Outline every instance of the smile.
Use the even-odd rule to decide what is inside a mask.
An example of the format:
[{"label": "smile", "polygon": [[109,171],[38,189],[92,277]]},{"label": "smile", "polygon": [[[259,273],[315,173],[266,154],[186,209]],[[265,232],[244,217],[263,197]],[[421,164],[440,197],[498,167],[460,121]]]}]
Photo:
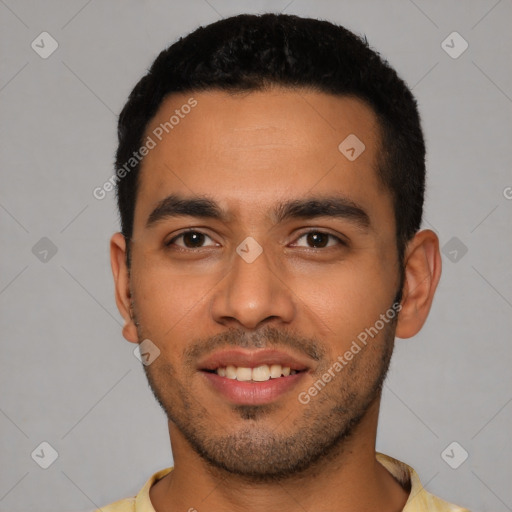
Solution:
[{"label": "smile", "polygon": [[236,348],[228,350],[214,352],[199,362],[197,368],[206,381],[207,387],[218,397],[235,405],[258,405],[274,402],[293,390],[310,370],[310,361],[302,356],[275,349],[262,349],[251,351]]},{"label": "smile", "polygon": [[272,379],[276,379],[296,374],[298,370],[292,369],[288,366],[283,366],[279,364],[264,364],[254,368],[230,365],[225,367],[221,367],[211,371],[218,375],[233,380],[245,382],[249,381],[258,382],[264,382]]}]

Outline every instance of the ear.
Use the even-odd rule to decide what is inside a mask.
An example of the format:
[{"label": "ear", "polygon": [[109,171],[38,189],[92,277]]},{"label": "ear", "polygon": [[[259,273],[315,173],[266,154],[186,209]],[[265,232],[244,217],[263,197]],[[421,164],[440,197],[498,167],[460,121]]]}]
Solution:
[{"label": "ear", "polygon": [[130,281],[129,270],[126,263],[126,243],[123,234],[119,232],[113,235],[110,242],[110,250],[111,264],[115,287],[115,298],[118,309],[125,321],[125,325],[123,328],[123,335],[127,341],[138,343],[137,329],[133,317],[132,319],[131,302]]},{"label": "ear", "polygon": [[407,246],[404,259],[405,269],[405,277],[403,290],[402,307],[399,314],[396,331],[396,336],[400,338],[410,338],[419,332],[427,319],[441,274],[441,256],[439,250],[439,240],[436,234],[430,230],[422,230],[417,233]]}]

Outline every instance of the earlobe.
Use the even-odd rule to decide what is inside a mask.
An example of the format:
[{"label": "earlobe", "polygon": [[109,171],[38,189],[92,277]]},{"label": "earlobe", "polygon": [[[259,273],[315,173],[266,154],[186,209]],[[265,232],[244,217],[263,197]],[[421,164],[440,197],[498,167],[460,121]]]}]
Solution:
[{"label": "earlobe", "polygon": [[132,309],[132,299],[130,289],[130,277],[129,270],[126,263],[126,242],[124,236],[118,232],[113,235],[110,242],[110,248],[111,266],[114,280],[115,290],[115,298],[118,309],[125,321],[122,333],[126,340],[134,343],[138,343],[137,330],[133,316]]},{"label": "earlobe", "polygon": [[427,319],[441,274],[441,258],[439,250],[439,240],[436,234],[430,230],[422,230],[416,234],[412,240],[408,243],[404,259],[405,275],[402,304],[395,335],[400,338],[410,338],[419,332]]}]

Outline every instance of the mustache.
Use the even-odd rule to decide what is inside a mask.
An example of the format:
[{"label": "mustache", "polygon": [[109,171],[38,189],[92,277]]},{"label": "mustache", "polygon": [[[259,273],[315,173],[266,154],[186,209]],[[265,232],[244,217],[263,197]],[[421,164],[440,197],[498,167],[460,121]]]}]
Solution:
[{"label": "mustache", "polygon": [[267,326],[259,331],[249,333],[243,329],[229,329],[228,331],[206,338],[195,340],[191,345],[184,349],[183,354],[184,360],[187,364],[192,366],[198,359],[218,349],[229,348],[231,347],[253,349],[262,348],[289,348],[296,352],[301,352],[313,360],[318,361],[325,357],[326,352],[322,345],[312,338],[302,336],[295,333],[282,330],[269,326]]}]

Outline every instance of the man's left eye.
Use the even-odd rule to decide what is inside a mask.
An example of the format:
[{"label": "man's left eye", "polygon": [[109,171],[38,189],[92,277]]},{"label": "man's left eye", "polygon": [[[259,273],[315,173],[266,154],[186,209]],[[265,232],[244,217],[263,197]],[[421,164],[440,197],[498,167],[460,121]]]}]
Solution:
[{"label": "man's left eye", "polygon": [[305,244],[301,244],[295,243],[294,246],[298,246],[314,248],[322,248],[329,247],[335,245],[346,245],[343,240],[329,233],[318,231],[309,231],[311,232],[305,233],[298,238],[298,240],[305,239]]}]

